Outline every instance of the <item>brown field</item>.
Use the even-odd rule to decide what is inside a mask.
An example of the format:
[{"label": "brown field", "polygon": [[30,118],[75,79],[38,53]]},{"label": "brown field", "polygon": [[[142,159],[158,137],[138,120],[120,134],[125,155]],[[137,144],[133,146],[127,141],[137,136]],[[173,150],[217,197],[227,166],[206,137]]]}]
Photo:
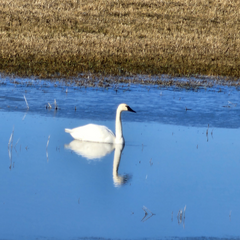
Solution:
[{"label": "brown field", "polygon": [[0,0],[0,72],[7,74],[14,74],[20,76],[36,76],[44,78],[77,76],[80,72],[88,72],[117,75],[142,74],[154,74],[189,75],[195,74],[240,77],[240,0],[235,0]]}]

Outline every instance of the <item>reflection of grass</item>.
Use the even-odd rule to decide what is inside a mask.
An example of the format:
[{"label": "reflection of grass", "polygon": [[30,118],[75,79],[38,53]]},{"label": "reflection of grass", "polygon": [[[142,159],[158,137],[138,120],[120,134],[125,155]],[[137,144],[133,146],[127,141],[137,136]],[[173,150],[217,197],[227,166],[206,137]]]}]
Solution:
[{"label": "reflection of grass", "polygon": [[106,74],[144,73],[153,74],[163,73],[184,75],[197,74],[240,76],[240,43],[239,18],[240,2],[224,0],[215,1],[207,0],[174,0],[168,1],[150,0],[34,0],[0,0],[0,43],[1,47],[0,56],[0,71],[22,75],[37,75],[41,77],[60,77],[75,76],[81,72],[88,71]]}]

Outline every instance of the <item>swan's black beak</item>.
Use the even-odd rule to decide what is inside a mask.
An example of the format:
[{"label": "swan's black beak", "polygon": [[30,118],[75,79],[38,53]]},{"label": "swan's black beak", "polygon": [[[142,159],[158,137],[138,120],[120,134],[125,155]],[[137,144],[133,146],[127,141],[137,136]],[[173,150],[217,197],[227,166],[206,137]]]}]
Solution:
[{"label": "swan's black beak", "polygon": [[128,106],[127,107],[128,111],[136,113],[136,111],[135,111]]}]

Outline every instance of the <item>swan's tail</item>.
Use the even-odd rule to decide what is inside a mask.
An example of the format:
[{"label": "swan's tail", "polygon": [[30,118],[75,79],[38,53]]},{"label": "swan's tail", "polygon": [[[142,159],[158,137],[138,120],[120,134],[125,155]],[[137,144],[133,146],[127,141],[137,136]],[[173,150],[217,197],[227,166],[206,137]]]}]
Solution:
[{"label": "swan's tail", "polygon": [[71,129],[69,129],[65,128],[65,132],[67,133],[71,133]]}]

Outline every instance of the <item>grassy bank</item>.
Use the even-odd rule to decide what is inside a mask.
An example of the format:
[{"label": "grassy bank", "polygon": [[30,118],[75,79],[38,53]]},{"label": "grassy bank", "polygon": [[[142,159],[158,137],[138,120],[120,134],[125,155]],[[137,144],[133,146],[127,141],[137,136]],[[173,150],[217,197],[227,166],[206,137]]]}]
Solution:
[{"label": "grassy bank", "polygon": [[186,75],[192,74],[217,75],[240,77],[240,1],[235,0],[139,0],[10,0],[1,0],[0,5],[0,71],[9,74],[13,73],[20,76],[59,77],[77,76],[79,73],[89,71],[97,73],[122,75],[132,73]]}]

